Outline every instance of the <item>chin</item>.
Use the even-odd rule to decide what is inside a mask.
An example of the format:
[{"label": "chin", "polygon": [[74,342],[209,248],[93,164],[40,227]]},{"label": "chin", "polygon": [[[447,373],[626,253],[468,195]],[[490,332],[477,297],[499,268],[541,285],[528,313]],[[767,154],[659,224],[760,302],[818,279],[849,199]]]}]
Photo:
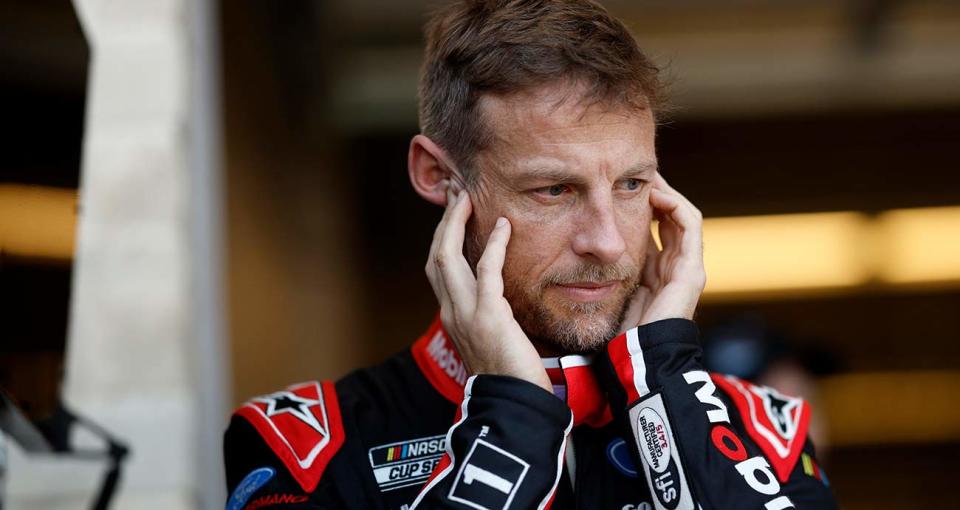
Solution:
[{"label": "chin", "polygon": [[543,303],[531,318],[536,324],[521,324],[527,332],[535,332],[532,336],[536,337],[540,344],[564,354],[589,354],[599,351],[617,334],[624,307],[623,302],[613,303],[597,302],[589,303],[565,301],[561,303]]}]

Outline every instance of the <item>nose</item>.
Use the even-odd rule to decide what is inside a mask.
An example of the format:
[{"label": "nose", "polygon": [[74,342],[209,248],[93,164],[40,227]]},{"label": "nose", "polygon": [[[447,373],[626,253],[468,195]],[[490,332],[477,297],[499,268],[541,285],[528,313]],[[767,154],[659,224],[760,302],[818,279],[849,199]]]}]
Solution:
[{"label": "nose", "polygon": [[584,209],[574,235],[572,248],[578,256],[593,259],[594,262],[602,264],[612,264],[619,261],[626,249],[625,240],[621,234],[613,204],[613,198],[609,193],[604,196],[592,197]]}]

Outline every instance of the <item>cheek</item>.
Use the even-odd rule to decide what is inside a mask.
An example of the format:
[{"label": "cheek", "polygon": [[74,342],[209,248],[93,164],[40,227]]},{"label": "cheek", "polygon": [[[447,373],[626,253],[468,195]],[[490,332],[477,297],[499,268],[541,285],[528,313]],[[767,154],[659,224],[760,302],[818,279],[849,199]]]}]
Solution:
[{"label": "cheek", "polygon": [[650,230],[652,215],[652,210],[645,195],[643,200],[637,199],[631,200],[619,209],[618,220],[620,231],[626,245],[628,254],[637,261],[642,261],[645,257],[647,243],[650,238]]},{"label": "cheek", "polygon": [[563,204],[546,206],[529,199],[519,197],[508,204],[511,219],[529,226],[534,229],[555,231],[559,231],[576,222],[580,211],[575,204]]},{"label": "cheek", "polygon": [[514,279],[530,282],[537,282],[554,261],[561,257],[569,243],[569,234],[561,222],[530,222],[523,214],[505,214],[511,222],[512,228],[512,235],[508,245],[505,269],[505,274]]}]

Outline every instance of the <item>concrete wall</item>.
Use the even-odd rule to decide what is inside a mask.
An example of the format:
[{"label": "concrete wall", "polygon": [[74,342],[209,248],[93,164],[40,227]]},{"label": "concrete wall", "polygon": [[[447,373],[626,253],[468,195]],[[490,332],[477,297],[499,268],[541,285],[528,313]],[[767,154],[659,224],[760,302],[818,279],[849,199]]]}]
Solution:
[{"label": "concrete wall", "polygon": [[[181,0],[112,2],[104,0],[74,0],[91,52],[71,315],[63,393],[67,405],[107,428],[132,447],[113,509],[182,509],[223,506],[222,484],[210,470],[211,459],[219,455],[219,444],[211,444],[212,430],[222,427],[210,418],[224,415],[217,395],[220,373],[208,363],[220,330],[208,322],[219,320],[209,298],[218,292],[198,283],[198,269],[210,266],[211,246],[196,235],[200,227],[208,227],[210,216],[203,209],[217,203],[198,176],[210,171],[210,160],[196,145],[210,143],[210,136],[198,136],[198,130],[211,129],[197,112],[210,105],[199,104],[197,59],[203,57],[207,20],[197,6],[210,3]],[[12,446],[7,500],[10,509],[74,509],[88,507],[107,463],[26,456]],[[75,437],[75,444],[98,444],[90,437]]]}]

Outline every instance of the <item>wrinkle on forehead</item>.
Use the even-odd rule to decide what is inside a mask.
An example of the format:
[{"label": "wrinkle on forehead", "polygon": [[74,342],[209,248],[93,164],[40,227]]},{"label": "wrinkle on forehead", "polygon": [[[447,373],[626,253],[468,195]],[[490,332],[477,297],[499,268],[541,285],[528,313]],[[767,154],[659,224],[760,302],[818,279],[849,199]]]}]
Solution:
[{"label": "wrinkle on forehead", "polygon": [[590,172],[612,182],[624,175],[638,175],[637,168],[656,168],[657,162],[654,145],[655,125],[652,112],[627,106],[614,109],[607,106],[578,100],[569,88],[545,87],[537,90],[502,96],[482,96],[481,109],[492,142],[476,153],[478,169],[483,169],[476,176],[488,186],[487,199],[495,189],[522,191],[531,181],[530,170],[555,170],[566,175],[566,180],[591,181]]},{"label": "wrinkle on forehead", "polygon": [[[504,96],[483,96],[480,106],[484,111],[487,126],[494,139],[494,144],[487,148],[495,152],[509,152],[523,148],[529,149],[531,145],[542,147],[583,146],[626,141],[638,144],[644,143],[644,138],[653,139],[654,122],[650,110],[640,110],[627,106],[613,109],[598,103],[588,103],[576,99],[569,89],[559,89],[555,86]],[[643,122],[644,115],[649,117],[650,122]]]},{"label": "wrinkle on forehead", "polygon": [[610,137],[612,138],[603,138],[587,141],[553,142],[541,142],[541,145],[546,146],[560,146],[583,145],[591,145],[607,143],[617,141],[618,141],[622,138]]}]

